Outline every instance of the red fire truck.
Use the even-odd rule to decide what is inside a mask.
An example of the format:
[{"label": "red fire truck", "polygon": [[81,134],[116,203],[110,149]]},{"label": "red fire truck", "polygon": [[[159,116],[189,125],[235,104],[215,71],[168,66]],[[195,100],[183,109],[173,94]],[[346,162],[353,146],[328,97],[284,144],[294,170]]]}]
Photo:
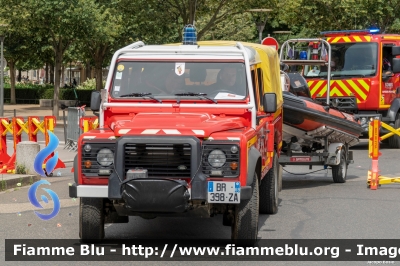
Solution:
[{"label": "red fire truck", "polygon": [[278,192],[281,186],[281,174],[278,162],[279,153],[282,143],[282,96],[278,53],[273,48],[257,44],[233,42],[190,42],[186,45],[145,45],[141,42],[134,43],[117,51],[113,56],[105,89],[100,93],[92,93],[91,109],[99,112],[99,128],[85,133],[79,139],[77,156],[74,162],[74,174],[75,182],[70,188],[70,197],[80,197],[79,234],[82,240],[101,240],[104,236],[104,223],[128,222],[128,216],[139,216],[147,220],[161,216],[186,216],[211,217],[217,214],[223,214],[223,224],[232,227],[232,239],[257,239],[259,213],[275,214],[278,208]]},{"label": "red fire truck", "polygon": [[[365,30],[329,31],[320,33],[327,38],[332,50],[331,57],[330,102],[333,106],[356,114],[366,132],[368,131],[368,124],[375,117],[379,117],[386,123],[390,124],[395,128],[400,128],[400,58],[395,58],[400,55],[400,35],[388,34],[380,34],[378,29],[373,28]],[[320,101],[326,101],[327,83],[327,67],[306,67],[304,73],[310,88],[312,97]],[[400,148],[400,137],[396,135],[388,139],[389,147]],[[308,55],[312,54],[312,46]]]}]

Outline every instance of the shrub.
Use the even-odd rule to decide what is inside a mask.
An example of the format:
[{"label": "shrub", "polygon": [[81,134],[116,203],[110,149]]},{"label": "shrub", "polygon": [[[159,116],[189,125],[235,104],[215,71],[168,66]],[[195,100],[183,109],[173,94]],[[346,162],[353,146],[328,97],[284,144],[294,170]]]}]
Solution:
[{"label": "shrub", "polygon": [[78,86],[77,87],[78,90],[95,90],[96,88],[96,81],[93,77],[93,79],[88,79],[84,82],[82,83]]},{"label": "shrub", "polygon": [[[16,103],[39,103],[39,99],[53,99],[54,89],[39,85],[35,88],[16,88]],[[77,95],[79,100],[82,104],[90,104],[91,94],[92,90],[76,90]],[[75,95],[73,89],[60,89],[59,100],[76,100]],[[6,103],[10,103],[11,93],[11,88],[4,88],[4,98]]]}]

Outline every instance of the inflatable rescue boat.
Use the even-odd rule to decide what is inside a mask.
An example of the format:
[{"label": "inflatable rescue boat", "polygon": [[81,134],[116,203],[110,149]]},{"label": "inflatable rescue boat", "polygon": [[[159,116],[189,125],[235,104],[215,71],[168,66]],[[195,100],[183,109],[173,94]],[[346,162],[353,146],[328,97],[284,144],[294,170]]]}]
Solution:
[{"label": "inflatable rescue boat", "polygon": [[316,149],[325,143],[323,141],[334,142],[339,142],[344,143],[350,146],[357,144],[359,136],[363,133],[363,127],[357,122],[352,114],[346,113],[334,108],[333,106],[325,106],[318,102],[314,101],[311,97],[309,88],[305,79],[299,73],[288,73],[290,80],[290,86],[288,91],[284,91],[283,96],[284,102],[283,107],[284,113],[283,120],[284,124],[283,129],[283,139],[286,144],[291,143],[296,145],[290,149],[292,149],[296,146],[304,151],[311,149]]}]

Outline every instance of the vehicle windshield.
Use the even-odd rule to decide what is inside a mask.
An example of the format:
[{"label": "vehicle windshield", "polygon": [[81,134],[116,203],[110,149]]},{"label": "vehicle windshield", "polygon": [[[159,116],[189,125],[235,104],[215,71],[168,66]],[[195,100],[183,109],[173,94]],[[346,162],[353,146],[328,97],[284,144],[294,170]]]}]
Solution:
[{"label": "vehicle windshield", "polygon": [[219,100],[242,100],[246,98],[247,94],[247,86],[244,63],[236,62],[225,63],[211,62],[168,62],[128,61],[118,63],[114,75],[111,93],[112,97],[125,99],[141,97],[141,95],[147,94],[157,99],[185,99],[183,98],[206,100],[209,98]]},{"label": "vehicle windshield", "polygon": [[[352,77],[368,77],[375,76],[378,67],[377,54],[378,49],[377,43],[333,43],[331,46],[331,78]],[[317,77],[327,77],[327,66],[312,66],[310,67],[305,67],[304,76],[308,78]]]}]

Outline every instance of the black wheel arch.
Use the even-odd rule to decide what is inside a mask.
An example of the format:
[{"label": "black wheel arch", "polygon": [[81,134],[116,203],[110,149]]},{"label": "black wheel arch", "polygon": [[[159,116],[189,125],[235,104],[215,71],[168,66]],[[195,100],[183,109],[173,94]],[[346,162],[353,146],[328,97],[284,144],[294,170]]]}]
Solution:
[{"label": "black wheel arch", "polygon": [[395,98],[391,104],[391,105],[387,113],[387,117],[389,118],[390,122],[394,122],[396,118],[396,114],[400,111],[400,98]]},{"label": "black wheel arch", "polygon": [[254,173],[255,171],[258,177],[260,183],[261,179],[261,154],[254,146],[252,147],[251,147],[248,153],[247,177],[246,184],[248,186],[252,186]]}]

